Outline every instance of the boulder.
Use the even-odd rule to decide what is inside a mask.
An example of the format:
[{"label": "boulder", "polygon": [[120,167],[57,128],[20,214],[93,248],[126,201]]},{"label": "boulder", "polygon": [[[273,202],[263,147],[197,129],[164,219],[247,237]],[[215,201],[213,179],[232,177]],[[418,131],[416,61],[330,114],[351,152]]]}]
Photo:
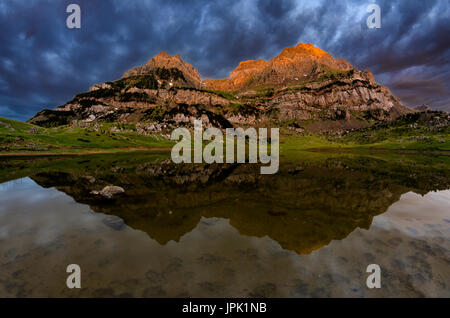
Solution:
[{"label": "boulder", "polygon": [[124,193],[125,191],[122,187],[114,186],[106,186],[100,191],[91,191],[91,194],[95,195],[99,195],[107,199],[111,199],[115,196]]}]

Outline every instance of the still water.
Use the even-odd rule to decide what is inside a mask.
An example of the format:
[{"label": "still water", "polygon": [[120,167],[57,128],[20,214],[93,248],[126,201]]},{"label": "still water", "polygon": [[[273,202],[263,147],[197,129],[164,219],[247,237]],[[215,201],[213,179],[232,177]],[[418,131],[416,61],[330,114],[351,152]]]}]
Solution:
[{"label": "still water", "polygon": [[[3,159],[0,163],[0,271],[0,297],[387,297],[450,297],[450,178],[447,158],[363,157],[316,154],[303,159],[286,157],[279,173],[273,176],[260,176],[258,167],[250,165],[211,165],[179,166],[171,164],[164,155],[98,156],[71,158]],[[70,264],[80,264],[82,275],[82,289],[66,288],[66,267]],[[378,264],[381,268],[381,289],[368,289],[366,268],[369,264]],[[100,190],[106,185],[122,186],[126,192],[109,200],[90,194],[94,190]]]}]

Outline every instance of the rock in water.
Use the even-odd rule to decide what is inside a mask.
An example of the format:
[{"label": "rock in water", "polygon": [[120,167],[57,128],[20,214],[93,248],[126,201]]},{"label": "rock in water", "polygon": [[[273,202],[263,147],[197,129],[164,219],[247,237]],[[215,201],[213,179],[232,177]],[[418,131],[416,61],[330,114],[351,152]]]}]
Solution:
[{"label": "rock in water", "polygon": [[111,199],[116,195],[124,193],[125,191],[122,187],[114,186],[106,186],[100,191],[92,191],[91,194],[98,195],[99,195],[107,199]]}]

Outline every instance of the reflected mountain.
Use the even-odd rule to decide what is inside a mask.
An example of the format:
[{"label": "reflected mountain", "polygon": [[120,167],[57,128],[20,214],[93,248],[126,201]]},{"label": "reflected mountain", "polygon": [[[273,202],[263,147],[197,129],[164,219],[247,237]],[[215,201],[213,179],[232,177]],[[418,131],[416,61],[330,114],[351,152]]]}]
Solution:
[{"label": "reflected mountain", "polygon": [[[433,190],[447,189],[450,185],[450,173],[446,163],[440,165],[440,159],[432,159],[438,163],[432,165],[428,159],[419,161],[387,158],[361,157],[338,155],[312,160],[285,160],[277,175],[259,175],[259,165],[248,164],[174,165],[165,155],[156,155],[65,158],[42,158],[40,163],[24,164],[23,169],[37,183],[43,187],[54,187],[74,198],[77,202],[89,205],[92,210],[114,216],[105,219],[105,224],[117,229],[121,228],[122,221],[130,227],[146,232],[148,236],[162,244],[180,239],[195,228],[202,219],[214,217],[224,218],[243,235],[258,237],[267,236],[278,242],[283,249],[294,251],[299,254],[308,254],[328,244],[333,240],[342,240],[358,227],[368,229],[374,216],[383,213],[405,193],[412,191],[423,194]],[[108,185],[121,186],[126,192],[108,200],[90,193],[99,190]],[[1,166],[12,165],[18,171],[19,161],[13,162],[1,161]]]}]

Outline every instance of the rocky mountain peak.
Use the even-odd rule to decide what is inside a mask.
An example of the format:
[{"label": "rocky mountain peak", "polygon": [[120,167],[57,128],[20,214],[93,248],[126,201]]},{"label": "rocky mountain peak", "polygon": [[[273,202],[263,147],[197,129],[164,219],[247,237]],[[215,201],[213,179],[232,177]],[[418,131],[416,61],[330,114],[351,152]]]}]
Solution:
[{"label": "rocky mountain peak", "polygon": [[171,65],[175,66],[186,65],[191,65],[189,64],[184,62],[181,58],[180,54],[175,55],[173,56],[169,55],[166,51],[162,51],[155,56],[149,59],[149,60],[146,65],[152,66],[155,67],[167,67]]},{"label": "rocky mountain peak", "polygon": [[314,56],[318,58],[319,58],[325,55],[329,55],[330,54],[326,52],[310,43],[300,43],[296,46],[283,49],[279,56],[277,57],[294,57],[298,55],[303,55]]},{"label": "rocky mountain peak", "polygon": [[171,57],[166,51],[162,51],[160,52],[154,57],[149,60],[156,58],[169,58]]},{"label": "rocky mountain peak", "polygon": [[229,78],[220,80],[210,79],[205,80],[206,86],[211,89],[228,90],[238,90],[248,88],[259,85],[271,85],[280,86],[289,84],[307,82],[316,79],[325,73],[336,71],[347,71],[355,69],[350,63],[343,59],[339,59],[333,58],[330,54],[315,46],[309,43],[300,43],[296,46],[283,49],[281,53],[277,56],[268,61],[262,60],[252,60],[241,62],[237,68],[231,72]]},{"label": "rocky mountain peak", "polygon": [[186,81],[186,85],[200,89],[202,80],[201,76],[195,68],[190,64],[182,60],[179,54],[173,56],[169,55],[166,51],[162,51],[148,61],[146,65],[135,67],[131,69],[124,74],[123,78],[139,75],[145,75],[156,69],[176,69],[182,72]]}]

